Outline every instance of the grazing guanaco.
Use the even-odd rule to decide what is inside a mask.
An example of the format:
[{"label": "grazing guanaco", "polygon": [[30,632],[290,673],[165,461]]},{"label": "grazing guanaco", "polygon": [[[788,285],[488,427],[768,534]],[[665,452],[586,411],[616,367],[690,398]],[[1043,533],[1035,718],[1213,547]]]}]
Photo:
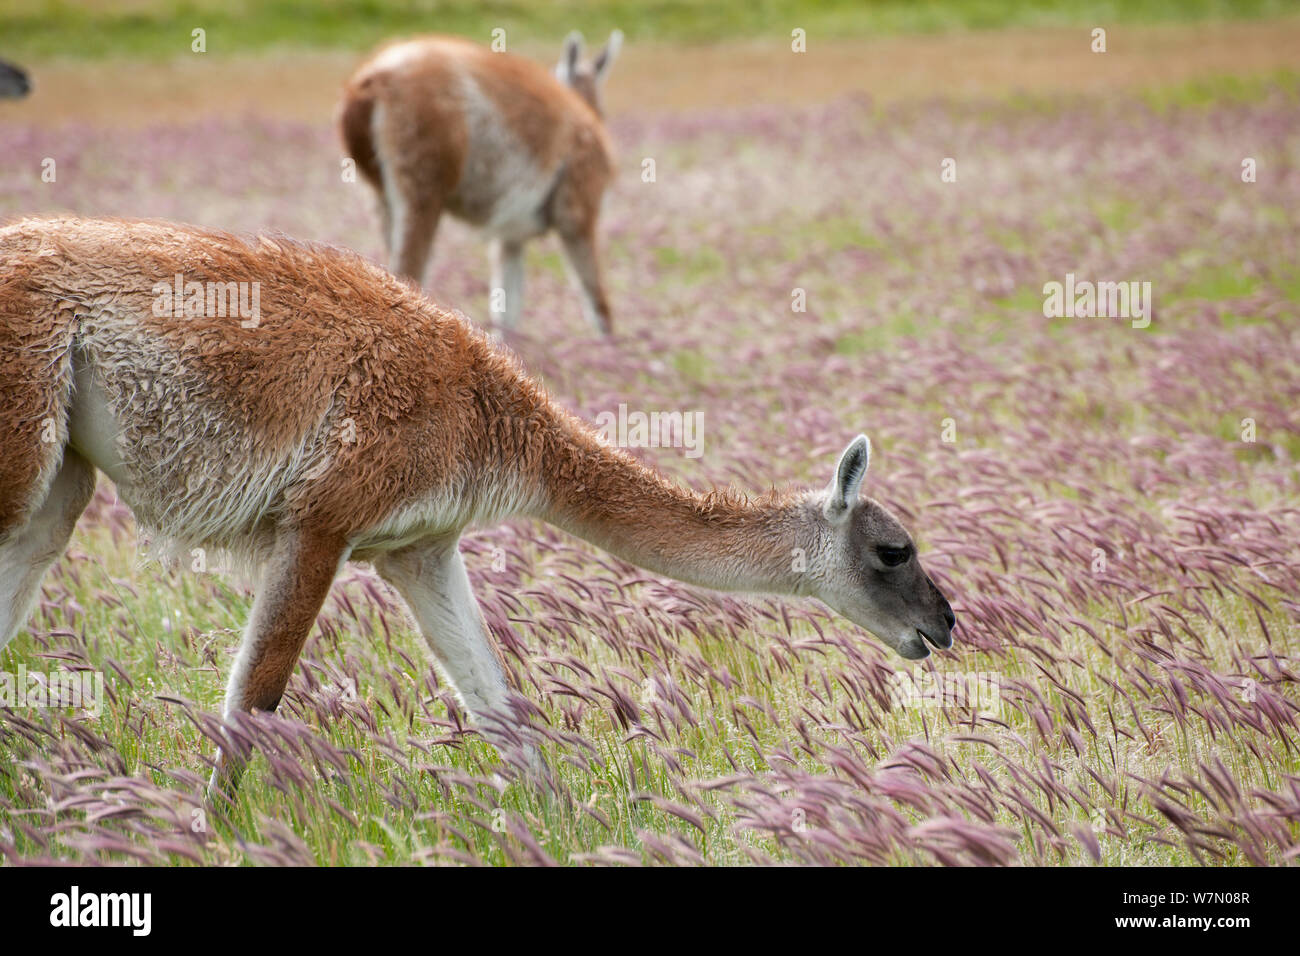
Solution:
[{"label": "grazing guanaco", "polygon": [[401,595],[440,665],[473,718],[505,714],[507,682],[467,578],[457,542],[464,529],[522,515],[551,523],[651,572],[709,588],[817,597],[909,660],[952,645],[953,610],[923,569],[911,536],[885,507],[858,494],[869,462],[869,442],[861,434],[846,447],[827,486],[748,497],[730,489],[704,494],[680,487],[606,441],[596,430],[555,403],[487,333],[352,253],[270,237],[247,238],[164,222],[59,218],[23,220],[0,229],[0,410],[5,453],[0,458],[0,648],[24,624],[47,568],[61,555],[102,470],[149,534],[178,547],[227,549],[261,571],[255,601],[228,681],[224,715],[276,708],[331,583],[346,560],[368,562]]},{"label": "grazing guanaco", "polygon": [[553,229],[559,236],[588,321],[605,335],[611,331],[611,314],[598,260],[596,232],[602,197],[615,167],[603,122],[599,91],[621,47],[622,35],[617,30],[590,64],[581,61],[581,36],[570,34],[554,75],[534,61],[454,37],[430,36],[393,43],[380,49],[347,81],[338,113],[344,149],[376,192],[391,271],[421,284],[440,217],[446,212],[479,228],[488,236],[491,267],[490,313],[494,322],[507,329],[516,326],[522,308],[525,241]]}]

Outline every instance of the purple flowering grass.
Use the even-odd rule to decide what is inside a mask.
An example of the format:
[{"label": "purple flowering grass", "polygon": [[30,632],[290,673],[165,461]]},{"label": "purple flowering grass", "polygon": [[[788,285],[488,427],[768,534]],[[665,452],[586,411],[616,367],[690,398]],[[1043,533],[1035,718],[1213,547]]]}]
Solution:
[{"label": "purple flowering grass", "polygon": [[[30,628],[0,658],[0,666],[103,670],[110,694],[102,717],[0,709],[0,856],[9,862],[54,860],[281,864],[349,862],[671,864],[730,863],[1288,863],[1300,855],[1300,775],[1296,646],[1300,636],[1300,253],[1299,102],[1281,88],[1254,102],[1154,109],[1135,99],[962,107],[934,103],[881,109],[854,97],[823,107],[654,116],[614,123],[621,175],[606,201],[602,231],[616,338],[600,341],[584,325],[552,239],[531,250],[521,331],[507,341],[561,402],[590,418],[619,406],[703,413],[703,456],[663,447],[635,452],[693,487],[825,484],[836,452],[860,429],[876,448],[865,489],[904,517],[959,619],[954,650],[907,668],[866,634],[809,602],[707,593],[644,573],[547,527],[521,522],[475,532],[462,542],[473,583],[514,674],[518,723],[500,752],[482,743],[419,646],[392,593],[364,568],[349,569],[334,587],[279,712],[236,722],[235,746],[258,754],[240,806],[196,829],[193,807],[221,732],[218,700],[249,598],[243,584],[135,560],[131,516],[104,485],[46,586]],[[4,127],[0,216],[59,211],[178,219],[241,231],[270,229],[382,255],[368,186],[344,182],[331,130],[253,120],[122,131]],[[1154,320],[1143,330],[1120,318],[1044,318],[1042,285],[1066,276],[1153,283]],[[486,317],[487,251],[470,230],[444,219],[426,286],[440,303]],[[900,707],[889,688],[897,671],[997,675],[999,707]],[[523,744],[539,745],[550,768],[545,781],[523,784]],[[57,183],[40,181],[41,158],[57,159]],[[1241,181],[1242,158],[1258,160],[1257,182]],[[940,182],[943,158],[956,158],[957,182]],[[642,158],[655,158],[655,182],[641,181]]]}]

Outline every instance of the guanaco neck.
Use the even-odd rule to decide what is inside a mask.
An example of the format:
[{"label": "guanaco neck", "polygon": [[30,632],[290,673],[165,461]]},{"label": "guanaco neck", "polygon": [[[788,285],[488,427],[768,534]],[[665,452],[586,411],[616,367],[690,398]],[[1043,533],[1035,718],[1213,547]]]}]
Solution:
[{"label": "guanaco neck", "polygon": [[796,495],[771,495],[754,501],[729,492],[702,494],[683,488],[597,438],[581,422],[561,413],[539,437],[539,447],[531,483],[537,489],[526,512],[588,541],[629,562],[657,574],[715,590],[802,594],[808,585],[796,548],[810,554],[809,504]]}]

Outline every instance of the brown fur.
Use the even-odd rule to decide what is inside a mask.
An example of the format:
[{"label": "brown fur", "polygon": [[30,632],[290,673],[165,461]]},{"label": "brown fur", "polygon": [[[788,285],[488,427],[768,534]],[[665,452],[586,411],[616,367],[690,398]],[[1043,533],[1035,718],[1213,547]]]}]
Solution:
[{"label": "brown fur", "polygon": [[[0,415],[6,440],[6,453],[0,456],[0,539],[25,522],[31,510],[39,504],[58,466],[58,453],[66,439],[66,424],[60,411],[67,407],[71,383],[70,368],[58,360],[72,345],[72,332],[66,307],[43,300],[30,286],[40,260],[30,257],[0,262],[0,315],[24,315],[25,322],[0,324]],[[55,442],[44,441],[52,423],[55,429]]]},{"label": "brown fur", "polygon": [[260,644],[251,649],[250,665],[243,698],[232,703],[237,711],[274,710],[278,705],[306,638],[333,581],[346,550],[344,539],[336,533],[320,532],[309,525],[296,528],[268,562],[266,579],[253,609],[253,626],[260,637]]}]

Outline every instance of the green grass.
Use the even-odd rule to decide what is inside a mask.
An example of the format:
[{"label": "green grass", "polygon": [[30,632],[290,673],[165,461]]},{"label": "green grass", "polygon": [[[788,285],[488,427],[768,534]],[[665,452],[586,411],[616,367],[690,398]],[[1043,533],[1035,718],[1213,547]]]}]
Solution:
[{"label": "green grass", "polygon": [[1214,301],[1233,299],[1250,295],[1255,291],[1259,284],[1257,280],[1243,273],[1241,265],[1237,264],[1204,270],[1197,274],[1192,282],[1178,290],[1176,297],[1186,299],[1204,299]]},{"label": "green grass", "polygon": [[684,277],[692,282],[707,281],[722,274],[727,267],[727,262],[715,249],[706,246],[693,250],[684,250],[675,246],[659,246],[654,249],[655,260],[659,267],[673,270],[674,280]]},{"label": "green grass", "polygon": [[501,0],[488,4],[472,0],[244,0],[109,0],[85,4],[60,0],[10,0],[0,8],[0,32],[7,56],[79,58],[105,56],[170,57],[189,52],[192,29],[206,29],[208,53],[252,51],[274,47],[363,49],[395,34],[438,31],[488,38],[493,28],[505,28],[508,37],[523,43],[553,42],[575,27],[595,38],[618,26],[635,40],[703,43],[762,37],[788,39],[794,28],[806,29],[810,40],[960,30],[1264,17],[1300,10],[1295,0],[1137,0],[1125,3],[1102,0],[1039,0],[1023,4],[992,0],[717,0],[713,2],[682,0]]},{"label": "green grass", "polygon": [[1248,104],[1257,102],[1267,94],[1281,95],[1292,101],[1300,96],[1300,71],[1283,69],[1247,76],[1223,75],[1200,78],[1182,83],[1166,84],[1153,84],[1139,93],[1146,103],[1158,112],[1176,108],[1207,108],[1228,103]]},{"label": "green grass", "polygon": [[853,355],[869,352],[877,352],[888,347],[897,337],[914,335],[917,331],[918,325],[913,317],[903,311],[890,316],[887,322],[860,328],[846,333],[837,338],[835,345],[835,352],[840,355]]},{"label": "green grass", "polygon": [[1289,301],[1300,302],[1300,272],[1277,280],[1277,285]]}]

